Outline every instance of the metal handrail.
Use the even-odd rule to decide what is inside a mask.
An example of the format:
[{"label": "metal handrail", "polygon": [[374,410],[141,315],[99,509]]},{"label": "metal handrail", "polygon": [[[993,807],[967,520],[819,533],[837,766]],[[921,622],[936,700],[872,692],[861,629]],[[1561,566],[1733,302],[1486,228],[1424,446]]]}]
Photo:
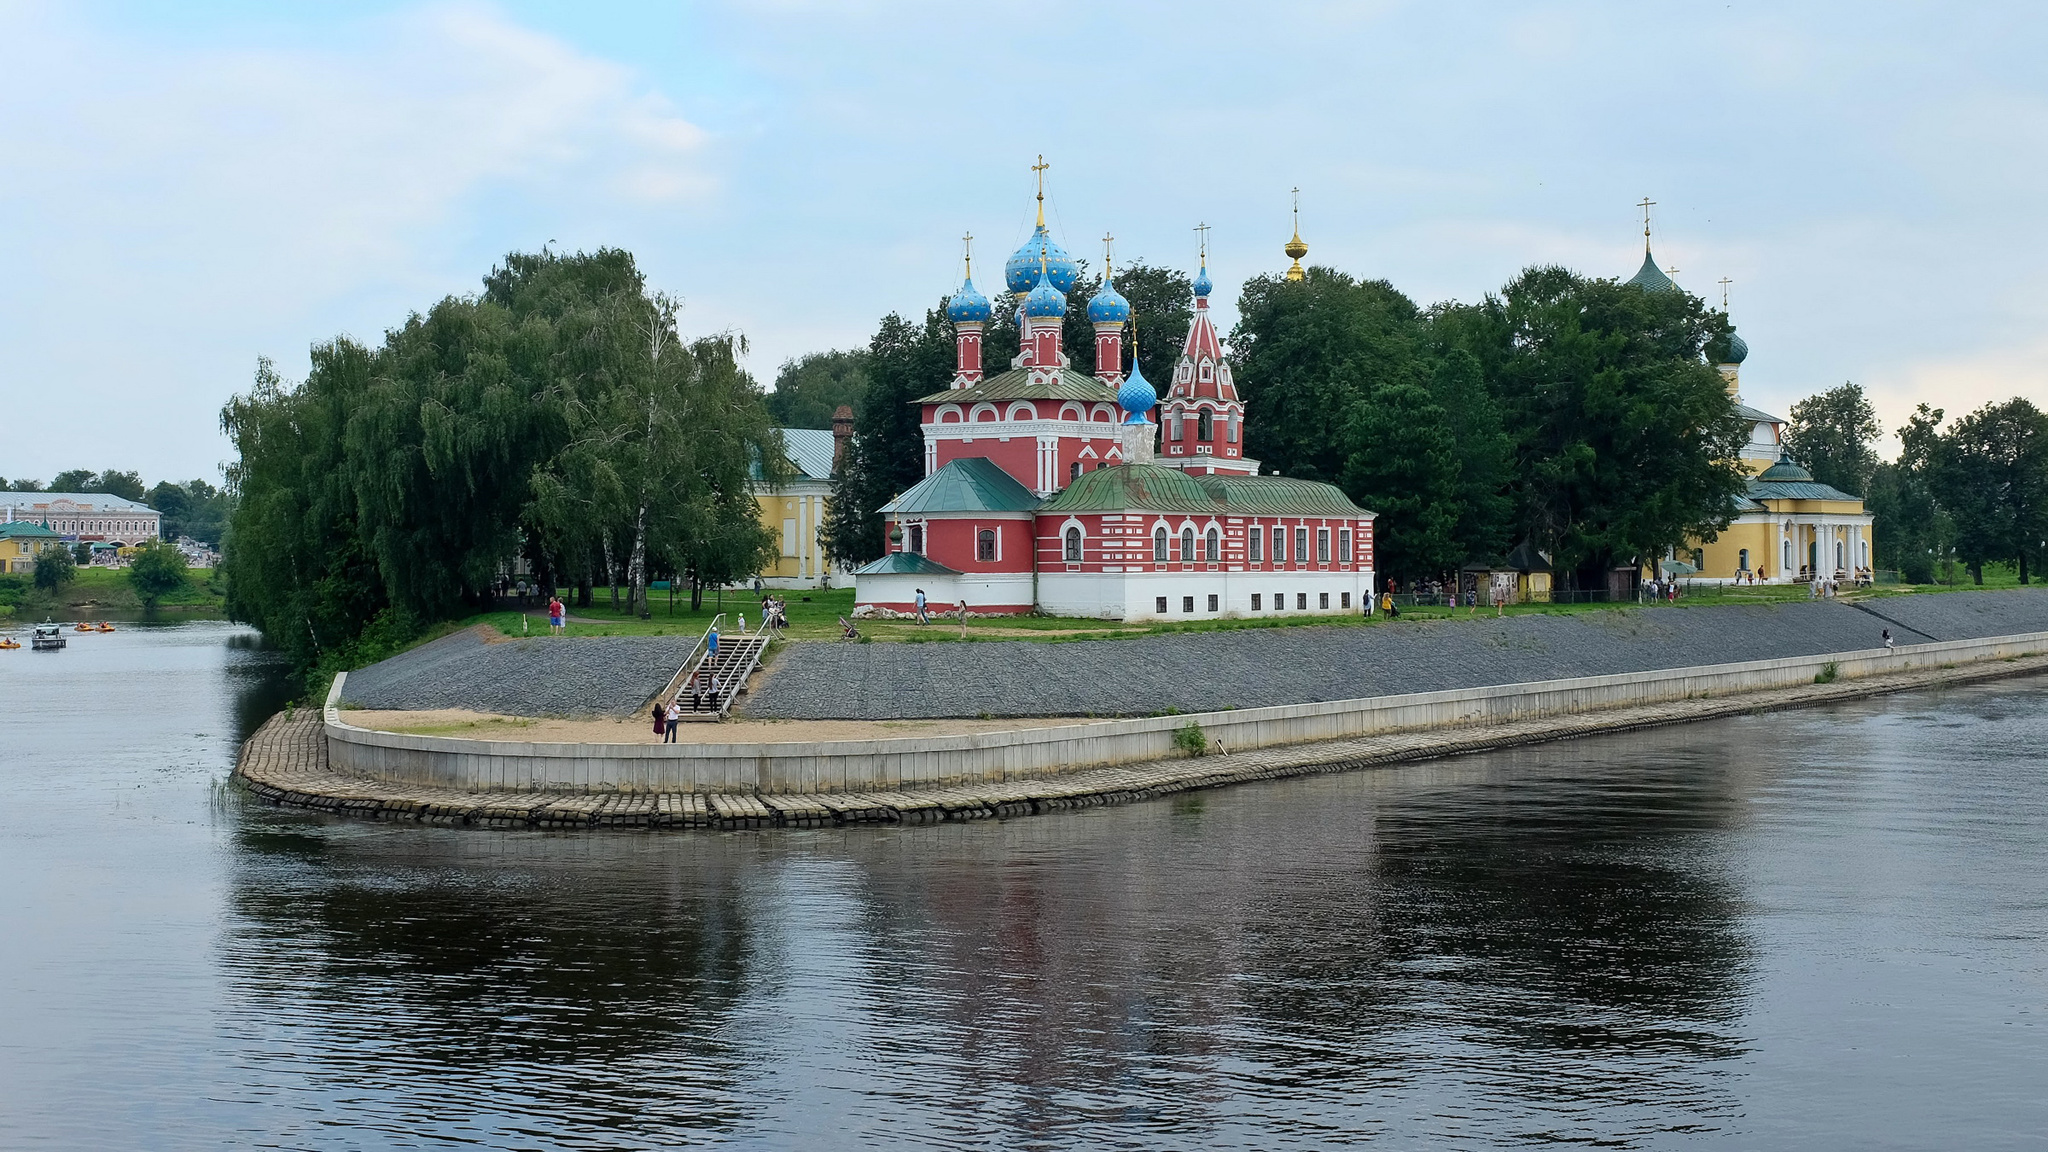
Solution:
[{"label": "metal handrail", "polygon": [[[652,699],[665,701],[673,698],[699,659],[699,651],[708,647],[708,640],[711,632],[718,629],[726,614],[719,612],[713,619],[685,658],[676,674],[658,691]],[[651,701],[643,701],[643,706]]]}]

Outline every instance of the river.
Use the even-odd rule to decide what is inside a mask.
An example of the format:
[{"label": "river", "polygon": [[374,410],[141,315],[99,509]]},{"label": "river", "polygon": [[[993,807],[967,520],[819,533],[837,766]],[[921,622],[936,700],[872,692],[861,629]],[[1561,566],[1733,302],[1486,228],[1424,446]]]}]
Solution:
[{"label": "river", "polygon": [[2006,681],[1009,822],[757,833],[547,834],[371,824],[267,808],[225,783],[239,739],[283,700],[276,664],[239,627],[203,621],[76,637],[64,653],[1,652],[0,1146],[11,1148],[653,1148],[714,1142],[764,1148],[1136,1149],[1580,1145],[1627,1148],[2041,1148],[2048,1130],[2048,681]]}]

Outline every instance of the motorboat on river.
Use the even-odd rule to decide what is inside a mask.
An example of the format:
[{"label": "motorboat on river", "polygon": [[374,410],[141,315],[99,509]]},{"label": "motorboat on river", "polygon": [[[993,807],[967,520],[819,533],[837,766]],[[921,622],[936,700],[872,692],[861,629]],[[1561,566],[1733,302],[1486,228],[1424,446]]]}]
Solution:
[{"label": "motorboat on river", "polygon": [[42,651],[47,650],[60,650],[68,644],[67,638],[62,634],[61,626],[51,623],[34,626],[31,642],[32,650]]}]

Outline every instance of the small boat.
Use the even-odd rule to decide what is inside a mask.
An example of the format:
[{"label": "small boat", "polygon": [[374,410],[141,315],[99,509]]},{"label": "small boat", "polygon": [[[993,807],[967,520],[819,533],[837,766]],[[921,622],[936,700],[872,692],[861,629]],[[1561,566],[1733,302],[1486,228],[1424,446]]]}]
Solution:
[{"label": "small boat", "polygon": [[0,650],[15,650],[21,648],[21,644],[10,636],[6,637],[0,637]]},{"label": "small boat", "polygon": [[74,625],[74,632],[84,633],[94,631],[92,625],[84,622],[80,622]]},{"label": "small boat", "polygon": [[34,627],[31,642],[32,651],[59,650],[67,646],[67,639],[62,635],[61,627],[52,623],[46,623]]},{"label": "small boat", "polygon": [[94,630],[101,633],[110,633],[116,631],[115,627],[109,623],[105,622],[99,622]]}]

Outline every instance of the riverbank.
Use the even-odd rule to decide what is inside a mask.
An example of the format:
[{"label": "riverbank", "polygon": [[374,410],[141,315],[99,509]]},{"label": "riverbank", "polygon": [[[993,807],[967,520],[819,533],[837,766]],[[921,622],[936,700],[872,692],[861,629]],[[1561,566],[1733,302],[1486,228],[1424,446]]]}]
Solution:
[{"label": "riverbank", "polygon": [[[0,626],[29,624],[49,618],[65,621],[80,619],[131,618],[148,611],[129,580],[127,571],[88,567],[78,569],[72,580],[54,593],[35,588],[31,576],[0,576]],[[191,569],[184,585],[164,595],[155,608],[168,616],[192,617],[225,611],[225,589],[215,580],[214,569]]]},{"label": "riverbank", "polygon": [[[1574,699],[1591,689],[1622,695],[1639,689],[1625,677],[1587,688],[1526,685],[1527,692],[1491,692],[1508,713],[1520,706],[1525,714],[1494,721],[1462,701],[1421,700],[1393,705],[1438,721],[1395,730],[1232,753],[1225,743],[1212,755],[1183,755],[1017,778],[953,782],[942,786],[793,791],[741,787],[683,791],[589,786],[534,789],[441,785],[394,779],[373,779],[330,762],[336,716],[301,710],[274,717],[246,743],[235,774],[252,793],[272,802],[373,818],[480,827],[762,828],[881,822],[924,822],[1016,816],[1131,801],[1258,780],[1339,771],[1759,711],[1805,706],[1877,694],[2048,672],[2048,639],[2038,635],[2007,644],[1978,642],[1979,660],[1853,675],[1878,661],[1967,657],[1953,645],[1923,645],[1918,653],[1848,653],[1820,664],[1812,683],[1785,685],[1784,674],[1800,669],[1742,666],[1690,670],[1661,691],[1683,694],[1646,703],[1533,715],[1514,696]],[[997,746],[1046,736],[1043,730],[974,738]],[[1740,683],[1767,681],[1775,672],[1779,683],[1767,689],[1732,691]],[[1717,680],[1727,694],[1709,696]],[[829,745],[810,746],[821,759]]]}]

